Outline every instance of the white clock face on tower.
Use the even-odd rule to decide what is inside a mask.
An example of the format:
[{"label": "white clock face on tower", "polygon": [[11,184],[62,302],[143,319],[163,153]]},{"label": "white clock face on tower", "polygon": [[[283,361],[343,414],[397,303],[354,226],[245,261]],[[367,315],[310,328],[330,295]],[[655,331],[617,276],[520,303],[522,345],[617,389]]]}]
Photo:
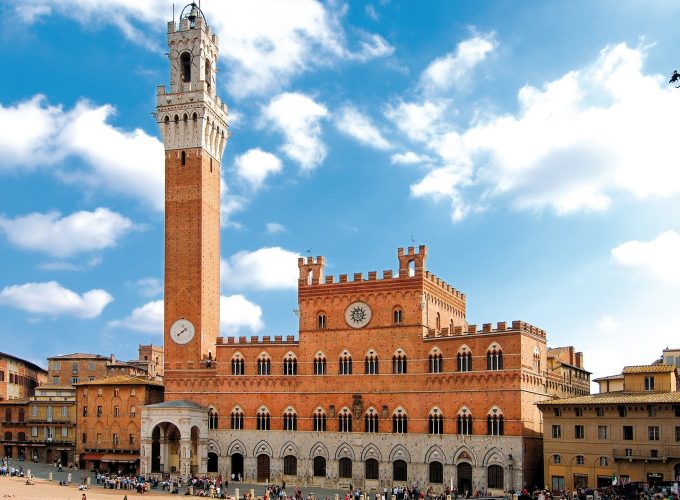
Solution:
[{"label": "white clock face on tower", "polygon": [[190,342],[194,337],[195,333],[195,328],[193,324],[189,320],[185,319],[180,319],[175,321],[170,328],[170,336],[173,341],[178,344],[186,344]]},{"label": "white clock face on tower", "polygon": [[354,302],[346,309],[345,318],[348,325],[354,328],[361,328],[368,324],[371,318],[372,313],[370,307],[366,303],[360,302]]}]

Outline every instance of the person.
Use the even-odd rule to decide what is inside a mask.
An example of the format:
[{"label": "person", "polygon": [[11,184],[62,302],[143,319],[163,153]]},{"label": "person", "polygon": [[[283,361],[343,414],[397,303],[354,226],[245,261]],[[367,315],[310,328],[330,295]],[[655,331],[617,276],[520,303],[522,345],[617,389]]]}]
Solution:
[{"label": "person", "polygon": [[669,79],[669,84],[673,84],[679,81],[680,81],[680,72],[679,74],[677,70],[674,70],[670,80]]},{"label": "person", "polygon": [[86,494],[84,493],[83,492],[81,499],[82,500],[87,500]]}]

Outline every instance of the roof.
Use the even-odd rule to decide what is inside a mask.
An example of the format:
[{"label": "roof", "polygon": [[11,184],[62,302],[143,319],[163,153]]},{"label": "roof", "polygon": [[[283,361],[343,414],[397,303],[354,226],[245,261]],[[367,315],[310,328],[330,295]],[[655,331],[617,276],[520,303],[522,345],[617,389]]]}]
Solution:
[{"label": "roof", "polygon": [[659,365],[640,365],[628,366],[624,367],[623,372],[624,374],[639,373],[646,373],[650,372],[659,373],[667,373],[672,372],[676,370],[676,366],[672,365],[661,364]]},{"label": "roof", "polygon": [[625,392],[603,393],[585,396],[541,401],[536,404],[539,406],[555,406],[578,405],[626,404],[643,404],[666,403],[680,403],[680,392],[675,391],[673,392]]},{"label": "roof", "polygon": [[59,385],[43,384],[35,387],[36,390],[41,390],[45,389],[54,390],[70,390],[74,389],[74,385]]},{"label": "roof", "polygon": [[195,409],[206,410],[208,409],[201,406],[196,403],[190,401],[180,400],[175,400],[173,401],[167,401],[150,405],[146,405],[145,408],[190,408]]},{"label": "roof", "polygon": [[143,378],[127,375],[116,375],[114,376],[104,377],[89,381],[81,382],[73,384],[75,386],[88,386],[111,385],[150,385],[163,387],[163,383],[154,380]]},{"label": "roof", "polygon": [[29,400],[24,398],[20,398],[16,399],[9,399],[0,401],[0,404],[3,405],[10,404],[14,404],[19,405],[26,404],[30,401]]},{"label": "roof", "polygon": [[623,374],[619,374],[617,375],[613,375],[601,377],[592,380],[594,382],[609,380],[623,380],[624,378]]},{"label": "roof", "polygon": [[68,354],[50,357],[46,359],[51,360],[76,359],[92,359],[105,360],[109,360],[112,358],[109,356],[104,356],[99,354],[83,353],[71,353],[73,354]]},{"label": "roof", "polygon": [[22,363],[31,368],[37,371],[47,374],[47,370],[34,363],[10,354],[4,352],[0,352],[0,357],[5,357],[10,358],[18,362]]}]

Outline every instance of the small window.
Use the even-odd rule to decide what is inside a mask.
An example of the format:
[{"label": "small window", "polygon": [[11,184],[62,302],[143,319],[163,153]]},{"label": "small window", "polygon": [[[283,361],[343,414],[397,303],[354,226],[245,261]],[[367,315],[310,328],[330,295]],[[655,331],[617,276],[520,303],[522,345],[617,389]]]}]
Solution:
[{"label": "small window", "polygon": [[649,405],[647,409],[648,409],[648,416],[651,417],[656,417],[657,413],[657,409],[656,406],[652,405]]},{"label": "small window", "polygon": [[120,391],[118,387],[114,388],[114,397],[119,397],[119,395]]},{"label": "small window", "polygon": [[633,426],[623,426],[623,429],[622,436],[624,440],[633,440],[634,438]]},{"label": "small window", "polygon": [[561,456],[559,454],[555,454],[554,456],[553,454],[553,460],[554,464],[560,464],[561,462]]},{"label": "small window", "polygon": [[181,165],[184,166],[186,165],[186,153],[187,152],[183,151],[181,153]]},{"label": "small window", "polygon": [[578,417],[582,417],[583,415],[583,408],[577,407],[573,410],[575,410],[575,416]]},{"label": "small window", "polygon": [[626,406],[622,405],[619,405],[618,408],[619,417],[626,417],[627,415],[627,410]]},{"label": "small window", "polygon": [[650,452],[650,458],[658,458],[658,449],[651,449]]},{"label": "small window", "polygon": [[585,457],[581,455],[577,455],[576,458],[576,464],[579,465],[584,465],[585,461],[584,458]]},{"label": "small window", "polygon": [[560,417],[562,414],[562,409],[560,408],[554,408],[554,416],[556,417]]},{"label": "small window", "polygon": [[604,457],[600,457],[599,462],[601,467],[607,467],[608,465],[608,458],[603,456]]},{"label": "small window", "polygon": [[393,323],[396,324],[401,324],[402,322],[402,314],[403,314],[401,309],[395,309],[393,313]]},{"label": "small window", "polygon": [[647,391],[653,391],[654,389],[654,377],[652,376],[645,376],[644,381],[644,390]]},{"label": "small window", "polygon": [[318,320],[318,328],[321,329],[325,329],[326,327],[326,315],[324,314],[319,314],[317,318]]},{"label": "small window", "polygon": [[608,438],[608,426],[604,425],[598,425],[598,439],[603,440],[609,439]]},{"label": "small window", "polygon": [[680,426],[675,426],[675,440],[676,442],[680,442]]},{"label": "small window", "polygon": [[560,439],[561,437],[561,426],[559,425],[552,425],[552,438],[555,439]]},{"label": "small window", "polygon": [[574,435],[575,439],[585,439],[585,435],[584,426],[582,425],[575,425],[574,428]]},{"label": "small window", "polygon": [[660,438],[660,430],[659,426],[649,426],[648,429],[648,439],[651,441],[658,441]]},{"label": "small window", "polygon": [[191,55],[187,52],[183,52],[180,57],[181,73],[181,78],[182,82],[191,82]]},{"label": "small window", "polygon": [[82,443],[87,443],[87,433],[85,432],[82,433],[82,439],[81,437]]},{"label": "small window", "polygon": [[603,417],[604,415],[604,408],[600,407],[596,407],[596,416],[599,417]]}]

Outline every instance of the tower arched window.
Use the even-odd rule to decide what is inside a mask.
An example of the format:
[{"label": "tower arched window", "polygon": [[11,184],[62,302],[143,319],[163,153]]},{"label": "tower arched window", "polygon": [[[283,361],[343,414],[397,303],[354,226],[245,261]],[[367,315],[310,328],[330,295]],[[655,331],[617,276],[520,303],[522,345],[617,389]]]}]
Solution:
[{"label": "tower arched window", "polygon": [[441,318],[440,313],[437,313],[436,316],[436,325],[435,327],[438,332],[441,328]]},{"label": "tower arched window", "polygon": [[257,363],[258,369],[258,375],[271,375],[271,360],[266,354],[262,354],[258,359]]},{"label": "tower arched window", "polygon": [[207,88],[209,92],[211,91],[212,75],[211,69],[212,67],[210,60],[206,58],[205,63],[205,80]]},{"label": "tower arched window", "polygon": [[319,330],[320,329],[325,329],[326,327],[326,315],[322,313],[319,313],[317,317],[317,322]]},{"label": "tower arched window", "polygon": [[315,432],[326,432],[326,417],[325,412],[321,408],[317,408],[313,415],[313,427]]},{"label": "tower arched window", "polygon": [[393,310],[393,323],[396,324],[401,324],[403,320],[403,314],[402,309],[398,308]]},{"label": "tower arched window", "polygon": [[539,347],[534,347],[533,356],[533,367],[535,372],[540,372],[541,366],[541,359],[540,352],[538,348]]},{"label": "tower arched window", "polygon": [[186,166],[186,153],[187,152],[183,151],[181,153],[181,164],[182,166]]},{"label": "tower arched window", "polygon": [[365,374],[378,374],[379,372],[378,355],[372,350],[367,353],[365,360]]},{"label": "tower arched window", "polygon": [[406,414],[402,409],[398,409],[393,415],[393,428],[392,432],[395,433],[404,434],[408,432],[408,418]]},{"label": "tower arched window", "polygon": [[284,375],[297,375],[297,359],[290,352],[287,357],[284,359],[283,366]]},{"label": "tower arched window", "polygon": [[393,355],[392,361],[393,363],[393,373],[398,374],[403,374],[407,373],[407,358],[405,353],[400,349]]},{"label": "tower arched window", "polygon": [[244,360],[241,355],[237,353],[232,357],[231,364],[231,371],[232,375],[245,375],[244,364]]},{"label": "tower arched window", "polygon": [[292,408],[288,408],[288,410],[284,413],[283,418],[283,430],[288,431],[293,431],[297,430],[297,414]]},{"label": "tower arched window", "polygon": [[504,418],[502,414],[498,412],[498,410],[494,408],[493,413],[487,415],[487,435],[495,435],[497,436],[504,435]]},{"label": "tower arched window", "polygon": [[212,407],[209,411],[209,415],[208,426],[209,429],[218,429],[218,415],[217,411],[213,408]]},{"label": "tower arched window", "polygon": [[314,359],[313,366],[315,375],[326,375],[326,359],[323,353],[317,353]]},{"label": "tower arched window", "polygon": [[501,349],[495,346],[487,350],[487,370],[503,370],[503,353]]},{"label": "tower arched window", "polygon": [[258,412],[256,416],[257,426],[257,430],[270,430],[270,425],[271,419],[269,411],[265,408],[261,408]]},{"label": "tower arched window", "polygon": [[180,56],[180,60],[181,76],[182,82],[191,82],[191,56],[189,52],[183,52]]},{"label": "tower arched window", "polygon": [[364,431],[368,433],[379,433],[379,417],[377,411],[373,408],[369,408],[365,415],[365,426]]},{"label": "tower arched window", "polygon": [[464,408],[458,413],[457,420],[457,433],[461,435],[473,435],[472,416],[469,410]]},{"label": "tower arched window", "polygon": [[429,373],[439,373],[443,372],[443,357],[440,350],[435,347],[430,353],[428,357],[428,363]]},{"label": "tower arched window", "polygon": [[244,414],[242,410],[238,407],[237,407],[232,410],[231,415],[231,430],[242,430],[244,427]]},{"label": "tower arched window", "polygon": [[435,408],[430,412],[428,419],[429,429],[429,434],[435,434],[439,435],[444,433],[444,419],[443,415],[439,409]]},{"label": "tower arched window", "polygon": [[350,354],[345,350],[341,355],[339,361],[339,375],[348,375],[352,374],[352,359]]},{"label": "tower arched window", "polygon": [[348,409],[344,408],[340,413],[338,419],[338,432],[352,432],[352,416]]}]

